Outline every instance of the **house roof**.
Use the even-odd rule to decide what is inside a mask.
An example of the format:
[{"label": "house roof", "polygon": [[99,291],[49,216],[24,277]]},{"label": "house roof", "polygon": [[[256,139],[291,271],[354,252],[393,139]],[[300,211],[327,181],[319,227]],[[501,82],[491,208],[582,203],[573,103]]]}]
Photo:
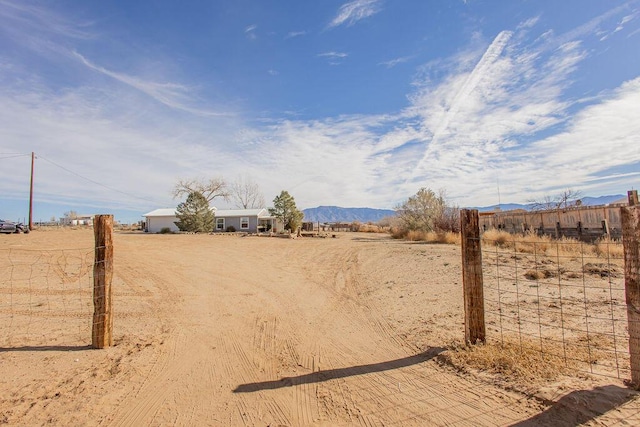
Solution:
[{"label": "house roof", "polygon": [[220,209],[215,211],[215,217],[238,217],[257,216],[261,217],[268,216],[267,210],[263,208],[259,209],[245,209],[223,210]]},{"label": "house roof", "polygon": [[[263,217],[268,217],[268,212],[265,208],[257,209],[244,209],[224,210],[213,208],[212,209],[215,213],[216,217],[248,217],[252,216]],[[176,208],[160,208],[162,209],[156,209],[141,216],[145,217],[169,217],[176,216]]]},{"label": "house roof", "polygon": [[157,209],[147,213],[141,216],[148,217],[159,217],[172,216],[176,216],[176,209],[174,208],[160,208],[162,209]]}]

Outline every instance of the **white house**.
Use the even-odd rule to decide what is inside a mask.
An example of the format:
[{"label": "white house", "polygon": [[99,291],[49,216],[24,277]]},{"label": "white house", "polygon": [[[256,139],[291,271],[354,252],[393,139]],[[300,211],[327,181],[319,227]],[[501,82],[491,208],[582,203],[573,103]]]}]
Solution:
[{"label": "white house", "polygon": [[[215,220],[213,232],[237,231],[253,233],[267,231],[281,231],[282,227],[281,222],[270,216],[267,210],[263,208],[257,209],[242,209],[228,210],[216,209],[215,207],[211,209],[215,215]],[[178,221],[175,208],[166,208],[154,210],[143,215],[146,219],[145,231],[152,233],[157,233],[166,228],[173,232],[180,231],[174,222]]]},{"label": "white house", "polygon": [[145,231],[153,233],[158,233],[164,228],[169,228],[170,232],[175,232],[179,231],[178,227],[174,224],[177,220],[175,208],[161,208],[147,213],[142,216],[146,218],[145,225]]}]

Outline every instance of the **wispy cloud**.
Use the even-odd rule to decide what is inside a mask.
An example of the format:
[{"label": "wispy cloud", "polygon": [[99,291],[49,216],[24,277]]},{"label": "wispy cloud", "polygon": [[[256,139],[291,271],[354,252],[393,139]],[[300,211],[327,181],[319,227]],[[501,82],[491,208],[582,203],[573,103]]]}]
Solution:
[{"label": "wispy cloud", "polygon": [[160,83],[149,81],[122,73],[112,71],[94,64],[77,52],[73,54],[87,67],[95,71],[110,77],[118,81],[142,92],[159,102],[171,108],[181,110],[198,115],[205,116],[226,116],[230,113],[220,113],[190,106],[188,104],[192,98],[190,95],[191,89],[184,85],[170,82],[164,83]]},{"label": "wispy cloud", "polygon": [[[640,78],[626,83],[613,93],[571,101],[567,100],[566,92],[571,86],[573,74],[588,55],[578,36],[587,36],[601,19],[596,19],[566,34],[556,37],[550,42],[525,42],[518,32],[503,31],[489,45],[473,66],[465,53],[454,63],[444,62],[436,71],[447,76],[438,83],[428,77],[415,86],[419,89],[411,96],[412,106],[405,111],[407,118],[416,117],[421,121],[412,127],[414,132],[395,132],[399,137],[392,142],[390,149],[395,153],[410,153],[420,160],[406,163],[402,187],[408,188],[428,182],[437,187],[452,189],[461,188],[458,183],[464,182],[467,187],[461,200],[478,198],[486,200],[496,189],[486,186],[499,176],[502,184],[501,192],[512,200],[526,200],[522,193],[523,189],[541,192],[558,187],[578,187],[592,181],[591,188],[601,188],[612,183],[592,179],[606,174],[610,164],[603,165],[597,148],[606,140],[616,151],[615,167],[640,167],[640,156],[629,151],[629,147],[635,147],[634,135],[640,128],[627,111],[640,94]],[[521,31],[529,30],[530,25],[521,25]]]},{"label": "wispy cloud", "polygon": [[[177,178],[208,173],[212,167],[228,174],[235,172],[228,165],[237,164],[234,153],[227,146],[230,137],[241,124],[235,117],[202,117],[169,113],[158,104],[127,86],[68,88],[62,92],[51,91],[39,86],[31,86],[7,88],[0,86],[0,124],[3,136],[0,146],[0,151],[34,151],[37,155],[35,182],[38,203],[49,202],[61,205],[58,215],[81,204],[111,209],[130,209],[141,213],[154,207],[175,205],[168,191]],[[25,164],[18,162],[3,162],[0,168],[0,176],[7,187],[1,198],[23,198],[28,181]]]},{"label": "wispy cloud", "polygon": [[414,170],[414,175],[421,173],[424,163],[429,160],[435,160],[431,157],[437,157],[437,153],[442,149],[442,145],[445,137],[451,133],[450,125],[455,119],[460,109],[470,104],[472,100],[472,94],[477,88],[480,82],[486,79],[490,73],[494,73],[499,65],[500,56],[512,35],[512,33],[507,31],[503,31],[495,38],[478,63],[468,75],[464,79],[460,81],[461,84],[453,96],[447,104],[446,109],[439,114],[435,126],[431,126],[432,132],[431,141],[425,153],[417,164]]},{"label": "wispy cloud", "polygon": [[0,15],[3,19],[4,30],[18,31],[22,36],[24,33],[24,28],[32,28],[39,33],[44,32],[73,39],[86,40],[93,38],[92,34],[83,28],[90,26],[91,22],[85,22],[81,24],[75,23],[49,9],[28,3],[5,0],[0,8]]},{"label": "wispy cloud", "polygon": [[615,29],[614,32],[618,32],[624,29],[625,25],[638,17],[639,13],[635,13],[631,14],[624,17],[623,18]]},{"label": "wispy cloud", "polygon": [[381,8],[381,0],[354,0],[342,5],[339,9],[337,14],[328,26],[331,27],[336,27],[342,25],[352,25],[361,20],[380,12]]},{"label": "wispy cloud", "polygon": [[[551,38],[549,41],[557,46],[584,36],[597,33],[602,31],[601,26],[606,22],[617,15],[626,11],[630,2],[626,3],[611,9],[568,32],[561,35],[559,37]],[[602,38],[603,41],[606,37]]]},{"label": "wispy cloud", "polygon": [[405,57],[400,57],[386,61],[379,63],[379,65],[383,65],[387,67],[388,68],[392,68],[399,64],[404,63],[408,61],[414,57],[412,56],[403,56]]},{"label": "wispy cloud", "polygon": [[326,52],[317,54],[317,56],[321,57],[336,58],[344,58],[348,56],[348,54],[347,53],[331,51],[330,52]]},{"label": "wispy cloud", "polygon": [[330,52],[326,52],[317,54],[318,57],[326,58],[328,60],[328,64],[331,65],[341,65],[343,59],[348,57],[348,53],[331,51]]},{"label": "wispy cloud", "polygon": [[[634,13],[624,16],[619,22],[615,28],[611,31],[607,31],[601,30],[598,34],[600,37],[600,41],[604,41],[613,35],[621,31],[623,31],[627,24],[631,22],[637,18],[640,14],[639,12],[634,12]],[[633,35],[640,29],[632,32],[629,36]]]},{"label": "wispy cloud", "polygon": [[257,34],[256,36],[255,30],[257,29],[257,25],[253,24],[254,25],[247,26],[244,31],[247,38],[251,40],[253,40],[257,39]]},{"label": "wispy cloud", "polygon": [[303,36],[307,34],[307,31],[292,31],[288,33],[285,38],[287,39],[289,38],[293,38]]}]

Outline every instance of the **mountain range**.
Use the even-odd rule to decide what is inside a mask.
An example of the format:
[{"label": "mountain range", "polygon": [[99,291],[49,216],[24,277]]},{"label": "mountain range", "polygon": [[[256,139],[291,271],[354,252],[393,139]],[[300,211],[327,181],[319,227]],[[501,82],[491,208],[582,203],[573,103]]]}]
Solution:
[{"label": "mountain range", "polygon": [[[353,222],[358,221],[363,223],[372,222],[377,222],[386,217],[395,216],[395,210],[368,208],[364,207],[360,208],[349,208],[334,206],[320,206],[313,208],[308,208],[303,210],[304,216],[304,221],[311,222],[320,222],[324,223],[335,222]],[[590,197],[584,197],[580,199],[583,206],[590,206],[605,205],[625,199],[626,195],[608,195],[610,196]],[[480,207],[472,207],[472,209],[477,209],[483,212],[495,210],[499,209],[505,211],[519,209],[530,210],[534,207],[534,203],[526,204],[520,204],[509,203]]]},{"label": "mountain range", "polygon": [[353,222],[358,221],[363,223],[372,222],[379,222],[383,217],[395,216],[395,211],[386,209],[362,208],[348,208],[333,206],[318,206],[320,207],[304,209],[304,221],[311,222],[320,222],[324,223],[333,222]]},{"label": "mountain range", "polygon": [[[626,195],[607,195],[609,196],[587,197],[580,198],[581,204],[583,206],[593,206],[604,205],[620,201],[621,200],[626,200]],[[536,203],[520,204],[506,203],[508,204],[503,204],[480,207],[472,207],[472,209],[477,209],[482,212],[498,210],[506,211],[520,209],[531,210],[535,207]]]}]

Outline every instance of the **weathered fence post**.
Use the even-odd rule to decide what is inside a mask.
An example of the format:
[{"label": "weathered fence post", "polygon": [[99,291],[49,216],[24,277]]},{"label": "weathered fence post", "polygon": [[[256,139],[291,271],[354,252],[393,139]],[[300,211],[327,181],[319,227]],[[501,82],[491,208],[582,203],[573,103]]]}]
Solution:
[{"label": "weathered fence post", "polygon": [[621,207],[622,236],[624,252],[625,286],[629,337],[630,362],[631,368],[631,379],[635,387],[640,389],[640,207],[637,203],[637,191],[628,192],[629,200],[629,207]]},{"label": "weathered fence post", "polygon": [[463,286],[465,317],[465,340],[467,344],[475,344],[479,341],[484,343],[486,334],[485,327],[483,286],[482,261],[478,210],[471,210],[463,209],[461,212],[461,233],[462,255]]},{"label": "weathered fence post", "polygon": [[95,254],[94,267],[93,271],[94,277],[94,285],[93,296],[94,308],[92,334],[92,347],[100,349],[113,345],[113,338],[112,331],[113,327],[112,306],[112,292],[111,288],[113,272],[113,245],[112,241],[113,221],[113,215],[96,215],[94,219]]}]

